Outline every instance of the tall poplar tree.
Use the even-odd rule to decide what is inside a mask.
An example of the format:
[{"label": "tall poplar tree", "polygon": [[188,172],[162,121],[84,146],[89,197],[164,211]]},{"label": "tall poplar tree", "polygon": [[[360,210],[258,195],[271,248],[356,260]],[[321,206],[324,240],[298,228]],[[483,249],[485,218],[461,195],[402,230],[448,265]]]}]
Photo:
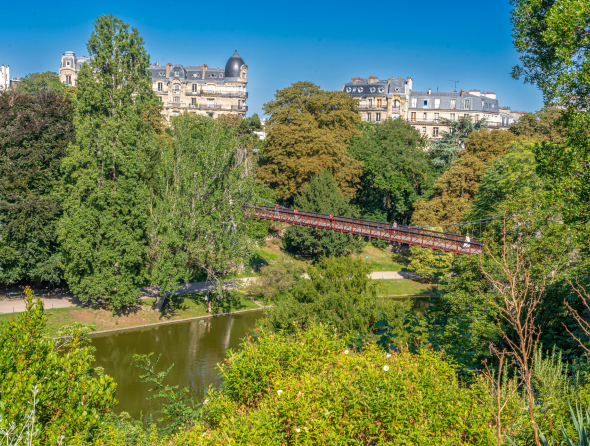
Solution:
[{"label": "tall poplar tree", "polygon": [[147,247],[149,187],[150,167],[157,152],[154,131],[150,123],[159,112],[158,100],[152,90],[147,71],[149,59],[137,30],[111,15],[97,18],[94,30],[87,45],[91,61],[83,66],[78,75],[74,119],[76,134],[76,144],[71,146],[64,162],[64,214],[60,223],[59,234],[65,265],[65,278],[72,292],[84,301],[104,298],[111,307],[115,309],[135,301],[139,295],[138,280],[142,273],[145,262]]}]

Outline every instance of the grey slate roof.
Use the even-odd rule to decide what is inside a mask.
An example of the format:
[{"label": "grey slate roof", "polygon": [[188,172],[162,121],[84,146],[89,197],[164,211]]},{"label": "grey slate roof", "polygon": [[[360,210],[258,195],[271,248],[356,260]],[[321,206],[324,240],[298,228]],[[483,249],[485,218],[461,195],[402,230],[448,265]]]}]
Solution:
[{"label": "grey slate roof", "polygon": [[[452,110],[465,111],[465,110],[495,113],[499,113],[499,104],[498,100],[482,96],[475,96],[463,91],[463,95],[459,92],[436,92],[432,91],[429,95],[427,91],[412,91],[410,95],[410,109],[414,109],[435,110],[435,99],[440,99],[440,105],[437,109],[446,110]],[[451,109],[451,99],[455,99],[455,107]],[[469,109],[466,105],[467,100],[469,104]],[[412,105],[416,99],[416,106]]]},{"label": "grey slate roof", "polygon": [[351,96],[355,97],[372,96],[383,97],[390,96],[397,93],[405,97],[406,93],[406,80],[403,78],[391,78],[387,80],[379,80],[376,82],[369,83],[368,80],[361,79],[354,83],[350,82],[343,85],[342,90]]}]

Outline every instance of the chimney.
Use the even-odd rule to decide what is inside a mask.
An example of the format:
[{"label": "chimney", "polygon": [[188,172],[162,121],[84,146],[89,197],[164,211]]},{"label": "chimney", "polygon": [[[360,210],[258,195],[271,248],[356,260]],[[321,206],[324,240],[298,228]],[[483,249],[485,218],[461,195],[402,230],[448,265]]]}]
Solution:
[{"label": "chimney", "polygon": [[154,64],[155,67],[159,67],[159,64],[157,60]]},{"label": "chimney", "polygon": [[437,87],[437,93],[439,91],[439,87]]},{"label": "chimney", "polygon": [[373,83],[378,82],[378,78],[374,76],[369,76],[368,81],[369,84]]},{"label": "chimney", "polygon": [[206,78],[206,72],[208,67],[207,64],[203,64],[203,66],[202,79],[205,80]]},{"label": "chimney", "polygon": [[172,64],[171,63],[167,63],[166,66],[166,77],[169,77],[171,66],[172,68]]},{"label": "chimney", "polygon": [[406,81],[406,83],[408,87],[408,93],[412,91],[412,87],[413,81],[411,77],[408,77]]},{"label": "chimney", "polygon": [[428,95],[431,95],[431,90],[429,87],[428,91]]}]

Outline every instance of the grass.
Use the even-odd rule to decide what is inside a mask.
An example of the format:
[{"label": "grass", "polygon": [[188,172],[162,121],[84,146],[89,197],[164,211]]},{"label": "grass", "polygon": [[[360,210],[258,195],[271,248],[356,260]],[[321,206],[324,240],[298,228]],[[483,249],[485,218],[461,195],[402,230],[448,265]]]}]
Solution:
[{"label": "grass", "polygon": [[409,256],[397,253],[393,253],[385,249],[381,249],[376,247],[371,244],[368,244],[359,255],[354,257],[359,257],[366,261],[371,267],[371,271],[408,271],[407,266],[410,263]]},{"label": "grass", "polygon": [[416,280],[408,279],[378,279],[376,280],[382,287],[381,291],[379,294],[383,296],[417,295],[424,294],[433,294],[436,290],[436,285],[422,283]]},{"label": "grass", "polygon": [[[48,321],[45,331],[48,336],[56,336],[59,329],[65,325],[70,325],[74,322],[95,323],[97,331],[128,327],[174,320],[179,320],[207,315],[207,308],[204,301],[205,293],[176,296],[167,300],[161,313],[150,309],[156,299],[143,299],[136,305],[114,314],[110,310],[88,307],[75,307],[46,310]],[[243,293],[231,290],[227,292],[225,299],[219,300],[213,298],[212,313],[216,314],[257,308],[261,308]],[[10,314],[0,314],[0,325],[16,315]]]}]

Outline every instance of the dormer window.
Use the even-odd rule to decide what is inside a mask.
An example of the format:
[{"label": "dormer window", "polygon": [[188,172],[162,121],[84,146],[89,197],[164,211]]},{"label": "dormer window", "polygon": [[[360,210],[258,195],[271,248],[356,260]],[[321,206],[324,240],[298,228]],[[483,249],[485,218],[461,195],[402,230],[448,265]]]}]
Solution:
[{"label": "dormer window", "polygon": [[165,72],[163,71],[161,71],[157,74],[160,76],[165,76]]},{"label": "dormer window", "polygon": [[216,78],[217,75],[214,73],[210,73],[210,78]]},{"label": "dormer window", "polygon": [[179,75],[179,71],[175,71],[174,74],[177,78]]},{"label": "dormer window", "polygon": [[173,87],[174,94],[175,93],[180,93],[180,86],[179,84],[175,84]]},{"label": "dormer window", "polygon": [[220,74],[219,77],[222,78],[223,78],[223,74]]},{"label": "dormer window", "polygon": [[67,66],[70,66],[70,62],[68,60],[66,63]]}]

